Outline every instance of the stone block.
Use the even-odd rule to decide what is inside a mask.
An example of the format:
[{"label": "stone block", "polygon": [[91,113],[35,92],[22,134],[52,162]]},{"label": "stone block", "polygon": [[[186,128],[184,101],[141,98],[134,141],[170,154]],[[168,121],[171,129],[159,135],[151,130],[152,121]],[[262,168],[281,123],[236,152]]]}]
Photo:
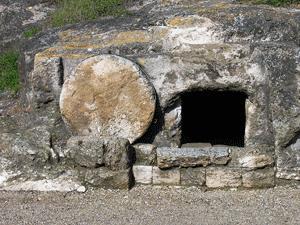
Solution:
[{"label": "stone block", "polygon": [[128,140],[123,138],[113,138],[109,139],[104,139],[104,144],[105,148],[104,159],[105,166],[112,170],[121,170],[126,169],[132,166],[133,160],[133,149]]},{"label": "stone block", "polygon": [[129,168],[132,164],[133,152],[128,140],[121,138],[111,138],[101,139],[97,136],[74,136],[69,139],[64,153],[67,158],[71,158],[79,165],[92,168],[104,165],[112,170],[121,170]]},{"label": "stone block", "polygon": [[146,165],[155,165],[156,163],[156,146],[151,144],[135,144],[133,146],[135,150],[136,160],[135,164]]},{"label": "stone block", "polygon": [[157,167],[153,167],[153,184],[157,184],[174,185],[179,185],[180,183],[180,170],[176,168],[172,169],[165,170],[161,170],[161,169]]},{"label": "stone block", "polygon": [[148,166],[134,165],[133,168],[133,173],[135,180],[136,183],[143,184],[151,184],[152,182],[153,171],[153,167],[152,166]]},{"label": "stone block", "polygon": [[260,169],[252,171],[249,171],[243,174],[242,177],[242,182],[244,187],[251,188],[263,188],[274,187],[275,183],[275,175],[274,168],[267,168],[263,169]]},{"label": "stone block", "polygon": [[131,168],[123,170],[116,171],[108,170],[110,169],[103,167],[99,167],[101,168],[97,168],[91,169],[81,168],[79,172],[79,176],[83,181],[85,183],[92,186],[100,188],[109,189],[129,189],[133,186],[134,182],[133,174]]},{"label": "stone block", "polygon": [[245,155],[245,156],[240,158],[239,161],[240,166],[243,168],[261,168],[272,165],[274,164],[274,160],[272,156],[265,154],[254,154],[252,155]]},{"label": "stone block", "polygon": [[207,187],[212,188],[221,188],[240,187],[242,184],[242,175],[240,170],[239,169],[229,168],[208,168],[206,171],[206,183]]},{"label": "stone block", "polygon": [[225,164],[229,161],[230,157],[229,156],[229,152],[227,147],[223,147],[201,148],[175,148],[163,147],[161,148],[157,148],[157,163],[159,168],[167,168],[179,166],[184,167],[206,166],[213,163],[218,164]]},{"label": "stone block", "polygon": [[75,136],[70,138],[67,142],[67,146],[65,152],[64,152],[66,157],[69,158],[74,159],[75,163],[76,163],[82,166],[89,167],[93,168],[104,164],[104,144],[103,140],[93,136]]},{"label": "stone block", "polygon": [[181,183],[182,185],[191,186],[203,186],[205,183],[205,168],[198,167],[196,168],[181,168],[180,173]]}]

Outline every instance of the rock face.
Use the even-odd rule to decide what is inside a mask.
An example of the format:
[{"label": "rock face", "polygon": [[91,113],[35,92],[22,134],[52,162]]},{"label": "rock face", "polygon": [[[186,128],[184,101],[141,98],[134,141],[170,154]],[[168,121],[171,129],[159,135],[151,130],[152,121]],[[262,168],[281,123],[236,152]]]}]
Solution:
[{"label": "rock face", "polygon": [[[138,12],[124,17],[101,19],[97,22],[75,25],[42,33],[37,40],[31,39],[24,48],[22,69],[25,86],[20,99],[29,117],[15,117],[14,113],[20,109],[11,105],[10,110],[2,109],[10,104],[0,99],[0,120],[0,149],[3,153],[0,169],[10,161],[16,155],[19,163],[25,158],[26,162],[39,161],[41,167],[48,166],[52,168],[71,166],[78,169],[82,183],[108,188],[131,187],[133,170],[137,183],[153,184],[205,186],[209,188],[271,187],[285,179],[300,180],[299,134],[300,130],[300,11],[296,10],[239,4],[234,1],[176,1],[176,8],[173,1],[157,1],[153,0],[137,7]],[[241,126],[241,146],[217,146],[212,141],[217,135],[212,132],[213,139],[205,140],[198,138],[189,142],[185,131],[187,115],[192,115],[187,127],[197,136],[201,124],[192,123],[198,119],[197,115],[187,114],[186,110],[193,111],[193,106],[203,109],[209,108],[197,97],[185,98],[189,92],[224,92],[243,95],[240,111],[246,117],[242,120],[227,119]],[[205,115],[209,122],[226,114],[222,109],[228,105],[213,101],[206,102],[220,106],[215,115]],[[2,178],[14,180],[18,173],[7,173],[3,168]],[[231,124],[226,124],[224,130],[212,126],[212,131],[232,132]],[[135,153],[136,165],[132,169],[131,153]],[[28,133],[21,135],[20,123]],[[44,131],[32,131],[43,125]],[[201,140],[206,143],[186,143]],[[136,148],[134,152],[131,148],[131,144]],[[187,108],[187,101],[192,101]]]},{"label": "rock face", "polygon": [[65,81],[60,98],[60,106],[61,112],[67,122],[73,130],[81,134],[97,134],[102,137],[107,136],[115,136],[128,139],[131,143],[144,134],[152,121],[155,109],[155,97],[153,89],[149,82],[144,76],[138,66],[127,59],[111,55],[100,55],[88,59],[79,64],[69,79]]}]

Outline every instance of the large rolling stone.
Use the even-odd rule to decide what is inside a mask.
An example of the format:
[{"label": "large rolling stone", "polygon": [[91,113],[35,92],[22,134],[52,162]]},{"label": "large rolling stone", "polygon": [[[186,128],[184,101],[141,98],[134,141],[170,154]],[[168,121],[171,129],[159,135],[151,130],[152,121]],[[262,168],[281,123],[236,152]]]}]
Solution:
[{"label": "large rolling stone", "polygon": [[155,92],[152,86],[137,65],[130,61],[124,58],[112,55],[99,55],[85,60],[79,64],[70,78],[65,81],[60,98],[60,108],[64,119],[71,129],[77,133],[84,135],[96,134],[103,137],[108,136],[120,137],[128,139],[131,143],[143,135],[152,122],[155,110]]}]

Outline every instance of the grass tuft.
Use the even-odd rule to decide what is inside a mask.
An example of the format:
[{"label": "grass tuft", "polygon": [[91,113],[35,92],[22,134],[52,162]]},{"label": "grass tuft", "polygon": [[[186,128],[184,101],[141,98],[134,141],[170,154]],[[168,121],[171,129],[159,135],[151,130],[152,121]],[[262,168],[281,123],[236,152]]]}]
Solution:
[{"label": "grass tuft", "polygon": [[78,22],[85,21],[93,20],[101,16],[110,16],[108,15],[116,16],[124,14],[126,11],[122,0],[56,0],[58,5],[58,9],[54,12],[52,16],[51,21],[52,26],[57,27],[62,26],[68,24],[73,24]]},{"label": "grass tuft", "polygon": [[20,84],[18,68],[18,60],[19,54],[15,52],[8,52],[0,54],[0,92],[3,91],[8,90],[12,91],[16,93],[19,89],[20,88]]},{"label": "grass tuft", "polygon": [[41,31],[41,28],[37,27],[32,27],[30,28],[25,31],[24,32],[23,34],[25,38],[31,38],[33,37]]}]

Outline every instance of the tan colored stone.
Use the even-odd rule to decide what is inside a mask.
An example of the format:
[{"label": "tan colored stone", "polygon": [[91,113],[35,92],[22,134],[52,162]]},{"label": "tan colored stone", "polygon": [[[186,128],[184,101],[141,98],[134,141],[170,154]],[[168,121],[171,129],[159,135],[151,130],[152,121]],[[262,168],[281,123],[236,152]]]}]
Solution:
[{"label": "tan colored stone", "polygon": [[158,184],[158,185],[162,184],[169,185],[179,185],[180,183],[180,170],[177,168],[172,169],[162,170],[157,167],[153,167],[153,184]]},{"label": "tan colored stone", "polygon": [[112,55],[99,55],[88,59],[79,64],[74,73],[64,84],[60,99],[60,108],[66,122],[73,130],[83,135],[90,134],[96,134],[100,136],[115,136],[129,139],[131,143],[135,140],[143,135],[152,121],[155,109],[155,97],[154,90],[137,65],[127,59]]},{"label": "tan colored stone", "polygon": [[262,168],[266,166],[272,165],[274,162],[273,158],[272,156],[261,154],[263,155],[252,155],[244,156],[243,158],[239,159],[240,166],[246,168]]},{"label": "tan colored stone", "polygon": [[242,178],[243,186],[249,188],[257,188],[274,187],[275,183],[275,175],[274,168],[263,168],[265,169],[260,169],[253,171],[249,171],[242,175]]},{"label": "tan colored stone", "polygon": [[220,188],[233,187],[237,187],[241,186],[242,182],[242,178],[241,171],[237,169],[229,168],[208,168],[206,172],[206,183],[207,187],[212,188]]}]

